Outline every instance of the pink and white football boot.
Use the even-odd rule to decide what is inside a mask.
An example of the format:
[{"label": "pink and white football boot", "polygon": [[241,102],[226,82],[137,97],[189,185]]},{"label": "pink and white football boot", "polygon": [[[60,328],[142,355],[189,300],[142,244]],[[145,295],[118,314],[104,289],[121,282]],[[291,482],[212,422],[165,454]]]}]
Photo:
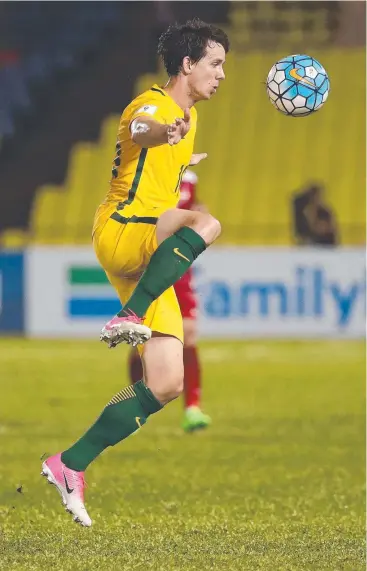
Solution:
[{"label": "pink and white football boot", "polygon": [[74,517],[74,521],[84,526],[89,527],[93,524],[88,514],[84,504],[84,490],[86,486],[84,478],[84,472],[79,472],[68,468],[61,460],[61,453],[50,457],[42,464],[42,470],[41,475],[47,477],[48,482],[56,487],[62,498],[62,502],[67,512],[71,513]]},{"label": "pink and white football boot", "polygon": [[135,347],[136,345],[143,344],[151,338],[152,333],[150,329],[143,324],[143,318],[139,318],[135,313],[130,312],[125,317],[114,316],[103,328],[101,332],[100,339],[108,344],[109,348],[113,348],[120,343],[126,343]]}]

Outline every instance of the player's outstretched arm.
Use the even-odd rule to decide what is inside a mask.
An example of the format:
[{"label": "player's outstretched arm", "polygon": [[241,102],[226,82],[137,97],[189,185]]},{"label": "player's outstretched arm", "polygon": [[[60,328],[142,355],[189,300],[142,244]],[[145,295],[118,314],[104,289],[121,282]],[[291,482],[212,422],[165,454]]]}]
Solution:
[{"label": "player's outstretched arm", "polygon": [[177,144],[183,139],[190,129],[190,114],[189,109],[185,109],[183,118],[177,118],[172,124],[162,124],[150,117],[144,116],[138,117],[132,121],[130,128],[132,140],[137,144],[143,148],[149,148],[159,146],[165,144],[173,145]]},{"label": "player's outstretched arm", "polygon": [[134,142],[143,148],[149,148],[159,146],[168,143],[168,125],[160,123],[152,118],[143,116],[137,118],[132,122],[130,127],[131,137]]}]

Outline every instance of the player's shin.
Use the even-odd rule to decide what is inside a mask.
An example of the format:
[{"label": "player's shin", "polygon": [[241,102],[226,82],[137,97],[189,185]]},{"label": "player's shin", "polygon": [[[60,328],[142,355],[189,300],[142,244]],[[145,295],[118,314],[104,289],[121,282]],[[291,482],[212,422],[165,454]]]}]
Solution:
[{"label": "player's shin", "polygon": [[78,441],[61,455],[61,460],[68,468],[78,471],[84,471],[92,461],[108,447],[115,445],[140,428],[151,414],[157,412],[162,408],[162,404],[155,398],[153,394],[143,381],[140,381],[133,386],[126,387],[111,399],[98,419]]},{"label": "player's shin", "polygon": [[199,234],[189,227],[182,227],[174,234],[162,242],[152,256],[146,269],[132,295],[118,315],[123,318],[131,312],[142,318],[151,304],[156,299],[167,289],[182,277],[192,264],[197,257],[206,249],[206,244],[203,238]]}]

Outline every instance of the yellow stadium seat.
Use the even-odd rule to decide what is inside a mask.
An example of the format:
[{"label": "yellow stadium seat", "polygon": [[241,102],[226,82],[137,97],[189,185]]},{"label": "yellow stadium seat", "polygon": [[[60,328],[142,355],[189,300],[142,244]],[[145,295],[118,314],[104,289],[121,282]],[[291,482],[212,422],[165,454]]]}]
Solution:
[{"label": "yellow stadium seat", "polygon": [[88,228],[90,235],[91,224],[91,220],[86,220],[83,212],[84,206],[89,201],[89,188],[93,181],[92,177],[94,170],[94,163],[96,155],[95,145],[88,143],[81,143],[74,146],[71,158],[68,176],[65,186],[65,198],[64,229],[64,238],[66,243],[78,243],[83,242],[83,238],[88,234]]},{"label": "yellow stadium seat", "polygon": [[105,120],[102,126],[101,132],[101,136],[98,143],[95,148],[94,157],[94,162],[90,172],[90,180],[88,186],[88,200],[86,200],[83,210],[83,214],[86,222],[90,225],[88,239],[89,241],[94,214],[98,205],[104,198],[107,193],[109,186],[109,182],[111,178],[112,164],[115,154],[115,148],[120,115],[112,115]]},{"label": "yellow stadium seat", "polygon": [[45,186],[38,190],[33,205],[31,219],[31,235],[34,242],[41,244],[85,244],[90,243],[93,218],[96,208],[106,195],[110,178],[118,125],[119,116],[113,115],[105,120],[102,126],[100,139],[96,144],[83,142],[75,144],[71,151],[69,161],[68,170],[64,185],[59,187]]},{"label": "yellow stadium seat", "polygon": [[63,188],[54,186],[42,186],[37,193],[32,208],[30,224],[30,237],[33,242],[39,244],[64,244],[64,238],[63,234],[66,196]]},{"label": "yellow stadium seat", "polygon": [[12,228],[2,232],[0,236],[0,245],[2,248],[11,250],[16,249],[21,249],[27,246],[28,242],[28,232],[22,229]]}]

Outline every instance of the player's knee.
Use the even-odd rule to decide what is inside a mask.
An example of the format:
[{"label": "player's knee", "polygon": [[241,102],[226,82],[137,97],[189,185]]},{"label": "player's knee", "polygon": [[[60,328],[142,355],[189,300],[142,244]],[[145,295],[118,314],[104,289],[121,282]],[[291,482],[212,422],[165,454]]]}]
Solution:
[{"label": "player's knee", "polygon": [[197,215],[195,221],[193,225],[193,229],[203,238],[207,245],[209,245],[215,241],[219,236],[221,232],[221,226],[219,221],[209,213],[194,213]]},{"label": "player's knee", "polygon": [[153,391],[155,396],[162,404],[166,404],[171,401],[179,397],[183,391],[184,386],[183,379],[183,371],[182,374],[176,374],[165,380],[165,382],[160,384],[159,389],[158,387]]},{"label": "player's knee", "polygon": [[210,227],[213,237],[213,241],[217,239],[220,236],[221,232],[221,225],[219,221],[214,217],[210,215],[210,222],[209,220]]},{"label": "player's knee", "polygon": [[173,400],[177,398],[182,394],[184,387],[184,380],[183,375],[178,377],[172,383],[169,394],[170,398],[170,400]]},{"label": "player's knee", "polygon": [[182,374],[178,374],[171,378],[169,383],[167,384],[166,393],[166,398],[167,402],[168,402],[177,398],[182,394],[184,386],[184,381],[183,372]]}]

